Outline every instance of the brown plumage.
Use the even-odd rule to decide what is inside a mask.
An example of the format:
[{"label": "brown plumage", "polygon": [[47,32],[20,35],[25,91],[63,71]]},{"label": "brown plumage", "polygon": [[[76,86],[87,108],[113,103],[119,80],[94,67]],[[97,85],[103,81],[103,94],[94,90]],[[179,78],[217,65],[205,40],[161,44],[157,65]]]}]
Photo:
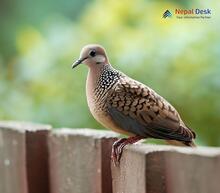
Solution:
[{"label": "brown plumage", "polygon": [[104,48],[98,45],[86,45],[81,52],[80,59],[74,63],[73,67],[75,67],[81,63],[85,63],[89,68],[86,87],[88,104],[91,112],[97,121],[99,121],[102,125],[115,131],[130,136],[130,138],[117,141],[113,146],[113,150],[112,154],[114,162],[119,162],[122,151],[124,146],[129,143],[133,143],[144,138],[154,138],[167,140],[172,144],[178,145],[195,146],[193,140],[195,137],[195,133],[188,127],[184,124],[175,108],[163,98],[150,88],[147,86],[137,81],[114,69],[109,62]]}]

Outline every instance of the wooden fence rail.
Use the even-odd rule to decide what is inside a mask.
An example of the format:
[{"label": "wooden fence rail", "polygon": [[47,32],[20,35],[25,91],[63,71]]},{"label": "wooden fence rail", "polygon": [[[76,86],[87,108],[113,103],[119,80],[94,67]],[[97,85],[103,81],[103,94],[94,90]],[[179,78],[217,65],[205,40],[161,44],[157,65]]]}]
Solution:
[{"label": "wooden fence rail", "polygon": [[126,147],[119,167],[115,167],[111,164],[110,157],[112,144],[117,139],[118,135],[109,131],[103,131],[91,129],[55,129],[51,130],[51,126],[47,125],[7,121],[0,121],[0,193],[220,193],[220,148],[210,148],[206,147],[188,148],[168,146],[139,144]]}]

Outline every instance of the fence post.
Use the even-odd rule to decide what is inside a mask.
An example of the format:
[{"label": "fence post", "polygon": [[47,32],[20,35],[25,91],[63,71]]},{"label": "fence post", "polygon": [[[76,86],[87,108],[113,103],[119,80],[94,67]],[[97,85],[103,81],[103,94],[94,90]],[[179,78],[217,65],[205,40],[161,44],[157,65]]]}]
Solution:
[{"label": "fence post", "polygon": [[52,127],[48,125],[35,124],[22,122],[2,121],[0,123],[0,193],[49,193],[48,164],[48,157],[47,138],[48,130]]},{"label": "fence post", "polygon": [[219,193],[220,189],[220,148],[204,148],[206,147],[190,148],[169,146],[147,145],[141,144],[143,145],[133,145],[126,148],[121,159],[120,167],[116,167],[112,166],[113,184],[113,193],[179,193]]},{"label": "fence post", "polygon": [[116,140],[117,135],[115,133],[108,131],[103,131],[91,129],[61,129],[52,132],[49,138],[49,150],[51,190],[52,193],[112,193],[112,179],[110,165],[110,156],[112,143]]}]

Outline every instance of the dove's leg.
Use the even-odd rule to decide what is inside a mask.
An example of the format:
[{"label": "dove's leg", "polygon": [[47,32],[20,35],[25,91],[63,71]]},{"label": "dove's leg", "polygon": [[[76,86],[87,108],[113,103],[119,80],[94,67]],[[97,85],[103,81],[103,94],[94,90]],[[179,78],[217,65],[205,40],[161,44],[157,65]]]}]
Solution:
[{"label": "dove's leg", "polygon": [[134,136],[132,137],[126,138],[122,138],[114,142],[112,147],[112,151],[111,158],[114,164],[114,165],[118,165],[120,161],[121,156],[123,151],[123,149],[126,145],[135,143],[140,140],[144,138],[140,136]]}]

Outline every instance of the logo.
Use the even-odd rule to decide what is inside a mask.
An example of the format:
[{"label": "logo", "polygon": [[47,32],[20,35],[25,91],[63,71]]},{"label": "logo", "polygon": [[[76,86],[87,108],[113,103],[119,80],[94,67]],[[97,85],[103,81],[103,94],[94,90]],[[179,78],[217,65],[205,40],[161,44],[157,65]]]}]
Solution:
[{"label": "logo", "polygon": [[175,14],[178,15],[211,15],[211,9],[200,9],[196,8],[198,9],[187,9],[189,10],[185,9],[175,9]]},{"label": "logo", "polygon": [[168,10],[166,10],[163,14],[162,18],[169,18],[173,17],[177,19],[210,19],[212,14],[212,10],[210,9],[198,9],[200,8],[193,9],[195,8],[189,9],[181,9],[177,8],[173,10],[172,11],[172,12]]},{"label": "logo", "polygon": [[172,13],[168,10],[166,10],[163,15],[163,19],[164,18],[170,17],[168,18],[172,17]]}]

